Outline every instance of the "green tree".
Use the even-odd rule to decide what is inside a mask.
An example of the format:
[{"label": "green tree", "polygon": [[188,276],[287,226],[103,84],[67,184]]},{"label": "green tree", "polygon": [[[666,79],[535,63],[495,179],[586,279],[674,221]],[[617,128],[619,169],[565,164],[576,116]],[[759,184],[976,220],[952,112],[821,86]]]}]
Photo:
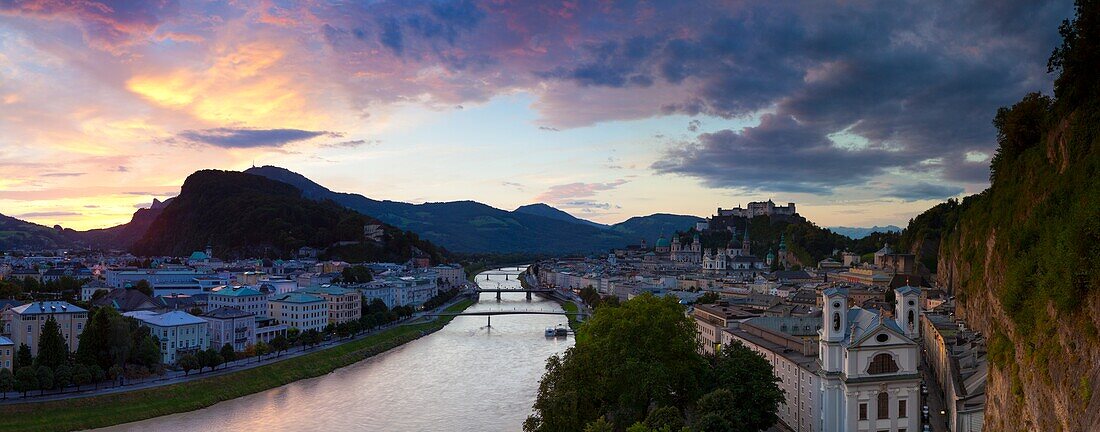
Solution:
[{"label": "green tree", "polygon": [[276,353],[276,357],[280,356],[282,352],[289,348],[289,344],[287,338],[281,335],[278,335],[272,339],[270,345],[271,349]]},{"label": "green tree", "polygon": [[97,309],[91,316],[78,338],[78,346],[76,356],[78,362],[89,365],[95,364],[103,368],[109,368],[113,363],[109,351],[108,341],[110,330],[110,323],[112,318],[119,315],[115,308],[103,307]]},{"label": "green tree", "polygon": [[92,382],[93,377],[87,365],[78,363],[73,366],[72,382],[76,387],[76,391],[79,391],[81,386],[85,385]]},{"label": "green tree", "polygon": [[220,354],[226,363],[230,363],[236,359],[236,354],[234,350],[232,344],[227,343],[222,346],[220,350]]},{"label": "green tree", "polygon": [[654,410],[649,413],[644,421],[644,425],[651,430],[662,430],[666,429],[672,431],[680,431],[684,426],[684,420],[678,408],[670,406],[666,406]]},{"label": "green tree", "polygon": [[709,291],[700,296],[696,303],[701,304],[715,304],[721,299],[719,294],[713,291]]},{"label": "green tree", "polygon": [[137,363],[150,368],[151,370],[156,368],[156,366],[160,365],[162,360],[162,354],[160,350],[160,344],[158,339],[151,335],[147,335],[142,338],[135,355],[136,364]]},{"label": "green tree", "polygon": [[54,369],[54,383],[56,388],[63,390],[72,384],[73,380],[73,371],[71,366],[67,363],[63,363]]},{"label": "green tree", "polygon": [[54,388],[54,374],[52,369],[44,365],[39,365],[35,373],[38,383],[38,389],[40,389],[42,394],[47,390]]},{"label": "green tree", "polygon": [[[722,414],[723,418],[747,431],[763,430],[775,424],[779,420],[777,415],[779,404],[783,402],[785,395],[778,385],[780,381],[775,375],[772,366],[763,356],[737,342],[723,348],[713,361],[714,382],[719,386],[718,391],[729,392],[729,398],[718,404],[728,410],[728,414]],[[723,393],[713,397],[726,397]],[[701,410],[703,403],[701,398],[699,405]]]},{"label": "green tree", "polygon": [[154,297],[154,291],[152,287],[148,281],[144,279],[137,282],[133,287],[133,289],[137,290],[150,297]]},{"label": "green tree", "polygon": [[98,364],[93,364],[88,366],[88,370],[92,378],[92,382],[95,383],[95,387],[98,391],[98,384],[106,379],[106,373]]},{"label": "green tree", "polygon": [[23,397],[26,397],[27,392],[33,390],[38,389],[38,381],[35,368],[33,366],[27,365],[19,368],[15,374],[15,390],[19,392],[23,393]]},{"label": "green tree", "polygon": [[45,366],[52,369],[57,367],[68,360],[69,350],[58,324],[54,318],[50,315],[42,328],[39,343],[37,364]]},{"label": "green tree", "polygon": [[21,343],[16,356],[14,365],[17,370],[22,367],[28,366],[32,366],[34,362],[34,358],[31,353],[30,347],[24,343]]},{"label": "green tree", "polygon": [[190,370],[200,369],[200,373],[202,367],[195,355],[189,354],[185,354],[178,359],[177,363],[180,368],[184,370],[185,376],[189,375]]},{"label": "green tree", "polygon": [[707,362],[697,351],[695,324],[673,297],[661,298],[646,294],[623,303],[620,307],[598,308],[592,318],[579,328],[575,346],[566,351],[564,355],[549,358],[533,409],[535,413],[523,424],[526,431],[568,431],[583,430],[587,424],[604,416],[619,430],[645,419],[651,407],[664,406],[686,406],[698,397],[706,385]]},{"label": "green tree", "polygon": [[[267,354],[271,352],[272,346],[268,344],[261,340],[256,342],[254,346],[254,351],[256,355],[258,362],[262,356]],[[285,337],[282,342],[285,343]],[[281,337],[280,335],[276,338]]]},{"label": "green tree", "polygon": [[0,394],[3,394],[5,400],[7,397],[7,392],[14,390],[15,386],[15,378],[13,374],[10,369],[4,368],[0,368]]}]

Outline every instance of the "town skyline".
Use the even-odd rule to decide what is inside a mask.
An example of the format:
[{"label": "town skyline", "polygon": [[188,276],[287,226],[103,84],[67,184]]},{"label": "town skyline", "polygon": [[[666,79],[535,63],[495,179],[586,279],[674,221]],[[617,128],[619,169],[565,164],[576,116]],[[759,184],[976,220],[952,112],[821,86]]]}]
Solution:
[{"label": "town skyline", "polygon": [[[136,208],[176,194],[185,177],[198,169],[242,170],[253,164],[288,167],[336,191],[414,203],[473,199],[505,210],[540,201],[582,218],[608,224],[658,212],[701,216],[748,201],[798,202],[802,214],[822,226],[900,225],[938,201],[979,192],[988,186],[988,165],[996,142],[990,114],[1028,91],[1051,91],[1044,60],[1057,39],[1056,24],[1071,14],[1068,4],[1022,4],[990,16],[980,5],[943,15],[942,5],[918,4],[899,11],[880,5],[843,4],[835,14],[796,5],[704,2],[688,11],[666,4],[566,5],[558,9],[526,3],[464,2],[408,6],[385,2],[350,7],[311,2],[287,7],[270,4],[140,3],[115,5],[116,11],[23,2],[0,7],[0,125],[6,132],[0,139],[0,213],[41,224],[86,229],[125,224]],[[853,16],[870,24],[859,35],[847,31]]]}]

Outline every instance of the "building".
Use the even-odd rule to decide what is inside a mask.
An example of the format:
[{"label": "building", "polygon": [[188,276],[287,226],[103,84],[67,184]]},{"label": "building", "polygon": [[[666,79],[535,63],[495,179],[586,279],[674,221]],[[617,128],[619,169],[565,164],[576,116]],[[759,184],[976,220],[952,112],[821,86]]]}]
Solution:
[{"label": "building", "polygon": [[269,344],[276,337],[281,335],[285,337],[288,329],[288,326],[275,319],[265,316],[255,316],[255,339],[257,342],[262,341]]},{"label": "building", "polygon": [[81,301],[90,301],[94,295],[96,291],[102,290],[107,291],[111,289],[104,281],[97,279],[93,279],[83,284],[81,290]]},{"label": "building", "polygon": [[682,244],[678,235],[674,235],[670,247],[670,260],[677,263],[698,264],[702,263],[702,257],[701,240],[697,233],[693,238],[691,243],[686,245]]},{"label": "building", "polygon": [[246,312],[234,307],[220,307],[200,316],[209,323],[210,342],[215,348],[219,348],[228,343],[233,347],[234,351],[241,352],[248,346],[255,344],[257,322],[255,313]]},{"label": "building", "polygon": [[848,308],[847,289],[832,288],[822,291],[824,324],[819,337],[819,354],[822,431],[875,431],[909,432],[918,431],[920,426],[919,351],[916,341],[920,338],[919,309],[919,289],[910,287],[896,289],[897,307],[894,318],[887,318],[880,314],[857,307]]},{"label": "building", "polygon": [[10,371],[14,371],[14,362],[16,350],[17,349],[14,343],[11,339],[1,336],[0,337],[0,368],[7,369]]},{"label": "building", "polygon": [[752,312],[737,306],[732,306],[727,303],[721,302],[717,304],[699,304],[694,307],[692,314],[695,321],[702,352],[706,354],[714,354],[716,346],[722,344],[722,331],[737,320],[759,316],[759,313]]},{"label": "building", "polygon": [[209,323],[205,320],[183,311],[171,311],[163,313],[158,313],[147,311],[126,312],[122,315],[137,319],[141,325],[149,328],[152,336],[159,338],[163,364],[174,364],[184,355],[193,353],[210,348],[209,333]]},{"label": "building", "polygon": [[139,269],[113,270],[107,270],[106,283],[110,288],[124,288],[127,284],[135,285],[142,280],[146,280],[152,287],[157,288],[161,286],[197,284],[196,278],[213,276],[210,272],[186,269]]},{"label": "building", "polygon": [[210,291],[208,295],[208,300],[209,308],[213,310],[224,307],[230,307],[238,309],[242,311],[256,315],[263,315],[267,313],[267,296],[254,288],[246,286],[224,286]]},{"label": "building", "polygon": [[361,316],[362,294],[358,291],[354,289],[348,289],[330,285],[324,285],[316,287],[312,287],[300,289],[296,292],[313,295],[323,299],[327,302],[328,318],[328,324],[339,324],[351,321],[358,320]]},{"label": "building", "polygon": [[269,299],[268,304],[269,311],[268,316],[289,328],[296,328],[301,331],[313,330],[322,331],[329,322],[328,302],[319,296],[296,292],[294,293],[282,294]]},{"label": "building", "polygon": [[788,216],[792,216],[796,214],[795,203],[790,203],[786,206],[776,206],[772,200],[760,202],[750,202],[745,209],[739,206],[735,208],[727,209],[718,208],[717,215],[724,217],[735,216],[739,217],[752,218],[759,216],[774,216],[779,215]]},{"label": "building", "polygon": [[950,431],[957,432],[980,432],[984,426],[985,396],[989,367],[985,341],[981,334],[969,329],[962,323],[945,314],[929,313],[921,316],[921,331],[927,364],[935,381],[927,383],[929,391],[938,391],[945,403]]},{"label": "building", "polygon": [[778,409],[779,420],[794,432],[821,432],[820,417],[820,379],[817,358],[817,335],[822,323],[820,317],[760,317],[751,318],[723,331],[723,347],[738,342],[762,355],[772,366],[775,374],[780,380],[779,386],[785,393],[785,399]]},{"label": "building", "polygon": [[49,301],[45,302],[35,302],[11,308],[11,339],[17,347],[23,344],[29,345],[32,355],[37,355],[38,343],[43,326],[52,316],[59,326],[70,351],[75,351],[78,346],[78,338],[88,320],[88,311],[63,301]]},{"label": "building", "polygon": [[152,298],[136,289],[119,288],[113,289],[106,294],[92,302],[93,305],[99,307],[110,307],[122,312],[126,312],[140,310],[152,310],[157,309],[162,306]]},{"label": "building", "polygon": [[438,265],[429,269],[429,271],[435,273],[441,285],[452,287],[462,284],[466,279],[466,275],[464,270],[460,265],[454,264],[446,264],[444,265]]}]

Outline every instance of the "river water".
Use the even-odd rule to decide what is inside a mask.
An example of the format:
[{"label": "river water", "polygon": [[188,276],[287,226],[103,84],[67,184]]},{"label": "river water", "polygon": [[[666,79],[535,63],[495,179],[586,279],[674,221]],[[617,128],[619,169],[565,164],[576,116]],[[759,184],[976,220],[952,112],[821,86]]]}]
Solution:
[{"label": "river water", "polygon": [[[566,323],[565,316],[543,315],[493,316],[491,328],[486,328],[486,317],[457,317],[441,330],[395,349],[320,377],[296,382],[263,392],[219,403],[208,408],[101,429],[107,431],[518,431],[531,410],[546,359],[572,346],[573,338],[544,338],[544,328]],[[480,302],[466,310],[526,310],[563,311],[557,303],[536,297],[529,302],[522,293],[505,293],[498,304],[494,293],[484,293]],[[507,273],[512,276],[481,275],[476,281],[484,288],[519,288],[516,276],[523,268],[510,267],[486,273]]]}]

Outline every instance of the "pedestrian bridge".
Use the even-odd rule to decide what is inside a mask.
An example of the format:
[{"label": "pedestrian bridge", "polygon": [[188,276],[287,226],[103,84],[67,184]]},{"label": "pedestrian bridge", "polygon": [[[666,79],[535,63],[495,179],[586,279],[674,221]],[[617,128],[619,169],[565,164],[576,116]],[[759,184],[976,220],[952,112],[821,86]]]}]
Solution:
[{"label": "pedestrian bridge", "polygon": [[487,317],[487,325],[491,327],[491,317],[502,315],[547,315],[570,316],[583,316],[587,314],[580,312],[576,312],[533,310],[518,310],[502,311],[499,310],[495,311],[484,311],[462,312],[449,313],[445,312],[424,314],[424,316],[443,317],[470,316],[483,316]]},{"label": "pedestrian bridge", "polygon": [[479,288],[474,291],[479,295],[482,293],[496,293],[496,299],[500,302],[502,293],[526,293],[526,300],[532,300],[532,293],[543,293],[548,294],[553,292],[553,290],[548,288],[532,289],[491,289]]}]

